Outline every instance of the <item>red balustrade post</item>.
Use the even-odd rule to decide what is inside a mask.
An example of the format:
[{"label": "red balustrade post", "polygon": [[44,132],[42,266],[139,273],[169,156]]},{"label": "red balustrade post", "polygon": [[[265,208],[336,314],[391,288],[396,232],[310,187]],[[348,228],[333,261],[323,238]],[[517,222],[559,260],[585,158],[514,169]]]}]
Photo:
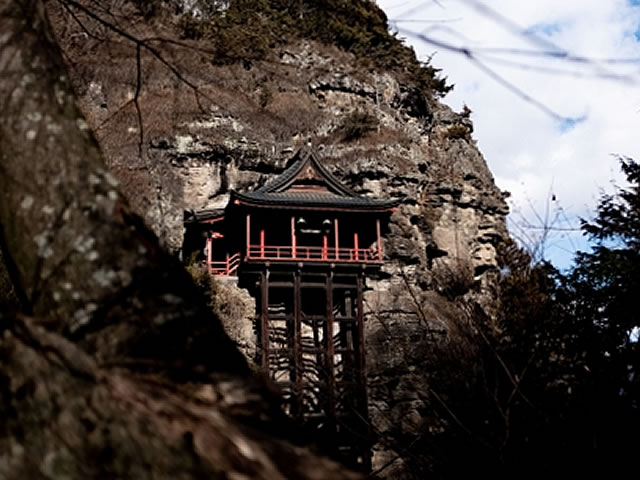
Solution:
[{"label": "red balustrade post", "polygon": [[262,229],[260,231],[260,255],[263,259],[265,255],[265,231],[266,230]]},{"label": "red balustrade post", "polygon": [[328,237],[325,233],[325,235],[323,235],[323,240],[322,259],[325,260],[326,260],[328,256]]},{"label": "red balustrade post", "polygon": [[339,237],[338,224],[338,220],[336,217],[334,220],[334,227],[335,247],[335,256],[336,260],[339,260]]},{"label": "red balustrade post", "polygon": [[291,216],[291,236],[292,254],[292,258],[296,259],[296,243],[295,222],[295,216]]},{"label": "red balustrade post", "polygon": [[359,245],[358,234],[356,231],[354,234],[354,246],[355,260],[359,260]]},{"label": "red balustrade post", "polygon": [[250,254],[250,214],[247,214],[246,219],[246,258],[249,258]]},{"label": "red balustrade post", "polygon": [[212,272],[211,268],[212,254],[212,241],[211,234],[207,232],[206,247],[206,256],[207,270],[210,274]]}]

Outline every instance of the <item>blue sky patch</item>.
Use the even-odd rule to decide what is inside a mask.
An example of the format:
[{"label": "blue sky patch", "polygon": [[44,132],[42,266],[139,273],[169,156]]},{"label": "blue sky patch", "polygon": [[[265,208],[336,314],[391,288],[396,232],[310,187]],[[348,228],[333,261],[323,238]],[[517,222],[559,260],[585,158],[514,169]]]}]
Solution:
[{"label": "blue sky patch", "polygon": [[572,130],[578,125],[585,122],[588,117],[586,114],[579,117],[570,117],[564,118],[558,121],[558,129],[562,135]]},{"label": "blue sky patch", "polygon": [[[632,7],[640,7],[640,0],[628,0],[628,4]],[[639,24],[636,29],[634,33],[634,38],[635,36],[636,41],[640,42],[640,24]]]},{"label": "blue sky patch", "polygon": [[[525,30],[523,33],[526,35],[542,35],[550,37],[558,33],[562,30],[562,26],[560,22],[553,22],[549,23],[541,23],[533,25]],[[638,1],[640,5],[640,0],[632,0],[634,1]]]}]

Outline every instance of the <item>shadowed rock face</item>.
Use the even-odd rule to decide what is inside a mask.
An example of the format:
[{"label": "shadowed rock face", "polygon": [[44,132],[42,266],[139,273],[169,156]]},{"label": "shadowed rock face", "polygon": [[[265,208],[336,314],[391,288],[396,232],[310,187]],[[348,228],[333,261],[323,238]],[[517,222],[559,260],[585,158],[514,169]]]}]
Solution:
[{"label": "shadowed rock face", "polygon": [[[0,98],[4,107],[0,119],[0,242],[3,266],[0,270],[0,464],[0,478],[9,480],[26,478],[71,479],[137,478],[172,479],[214,478],[218,479],[359,478],[356,474],[281,437],[295,438],[273,398],[257,377],[251,376],[245,361],[179,262],[161,249],[157,239],[130,208],[115,177],[105,169],[101,152],[77,107],[57,44],[53,41],[44,3],[37,0],[0,1]],[[4,299],[8,276],[14,293]],[[17,305],[21,313],[5,312]]]},{"label": "shadowed rock face", "polygon": [[[462,299],[474,298],[488,304],[492,277],[497,270],[496,246],[507,239],[505,220],[507,205],[471,135],[473,127],[467,114],[458,114],[424,94],[393,72],[365,69],[348,52],[306,40],[275,48],[265,60],[215,67],[196,41],[186,47],[166,42],[151,43],[154,49],[141,49],[139,83],[135,45],[117,40],[114,33],[105,32],[101,41],[88,37],[59,11],[53,22],[69,63],[82,109],[98,139],[108,165],[129,201],[169,250],[177,252],[182,244],[184,210],[225,206],[230,190],[252,190],[283,170],[289,158],[301,146],[311,141],[331,172],[359,194],[403,200],[391,220],[384,242],[386,263],[378,280],[370,281],[366,299],[370,411],[375,430],[381,435],[373,461],[379,465],[394,458],[400,439],[419,435],[426,428],[440,428],[426,423],[429,406],[428,376],[417,367],[430,343],[446,337],[450,317],[458,314]],[[150,37],[157,29],[165,39],[177,34],[168,27],[135,24],[139,36]],[[411,466],[412,458],[400,458],[382,473],[397,477]],[[180,72],[179,78],[166,65]]]}]

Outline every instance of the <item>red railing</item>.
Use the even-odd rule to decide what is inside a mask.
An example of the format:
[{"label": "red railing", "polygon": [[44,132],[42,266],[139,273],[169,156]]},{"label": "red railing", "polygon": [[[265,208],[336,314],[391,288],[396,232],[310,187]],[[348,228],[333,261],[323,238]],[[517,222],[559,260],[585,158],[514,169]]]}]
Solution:
[{"label": "red railing", "polygon": [[229,276],[235,273],[239,266],[241,260],[240,253],[237,253],[231,256],[230,256],[224,261],[213,261],[209,263],[208,267],[210,275],[219,276]]},{"label": "red railing", "polygon": [[[283,246],[261,245],[250,245],[247,254],[247,260],[262,260],[289,261],[293,260],[306,261],[351,263],[382,263],[380,254],[377,249],[324,247],[312,246]],[[230,276],[236,272],[241,262],[240,253],[236,253],[223,261],[213,261],[208,264],[209,274],[216,276]]]},{"label": "red railing", "polygon": [[315,246],[295,246],[250,245],[247,254],[247,259],[252,260],[291,260],[314,261],[337,262],[366,263],[382,263],[380,252],[376,249],[350,248],[342,248]]}]

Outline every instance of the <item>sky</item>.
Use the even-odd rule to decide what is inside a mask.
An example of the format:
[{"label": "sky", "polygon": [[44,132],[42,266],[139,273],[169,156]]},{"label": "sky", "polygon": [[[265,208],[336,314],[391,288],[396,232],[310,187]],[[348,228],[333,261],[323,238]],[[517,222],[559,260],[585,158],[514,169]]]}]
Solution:
[{"label": "sky", "polygon": [[[459,112],[465,104],[473,111],[474,138],[485,157],[499,187],[511,193],[509,225],[513,236],[561,269],[568,268],[576,250],[588,250],[588,243],[576,229],[580,218],[591,218],[601,191],[612,192],[614,183],[625,185],[618,167],[617,154],[640,160],[640,0],[377,0],[378,5],[385,10],[392,28],[413,47],[421,60],[430,59],[455,86],[443,101]],[[544,225],[550,226],[543,249],[539,247]],[[472,58],[460,53],[464,48],[471,52]]]}]

